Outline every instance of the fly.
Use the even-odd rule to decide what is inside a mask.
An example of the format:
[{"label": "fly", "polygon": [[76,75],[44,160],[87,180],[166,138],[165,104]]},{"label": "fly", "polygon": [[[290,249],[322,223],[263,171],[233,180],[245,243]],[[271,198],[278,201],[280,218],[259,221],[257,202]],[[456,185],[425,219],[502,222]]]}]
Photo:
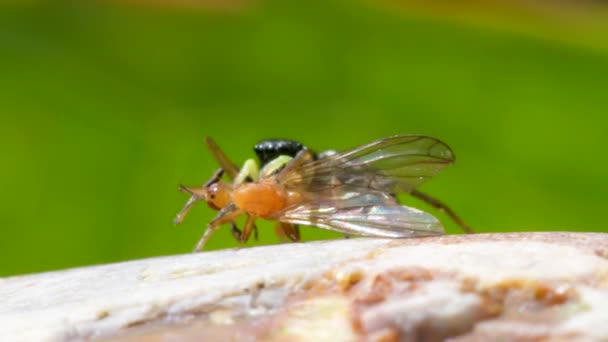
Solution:
[{"label": "fly", "polygon": [[[202,187],[179,187],[182,191],[190,193],[191,197],[174,221],[179,224],[195,202],[203,200],[219,212],[210,223],[194,249],[200,252],[213,233],[223,224],[230,222],[234,236],[241,242],[246,242],[255,228],[255,220],[259,218],[277,221],[275,230],[293,241],[300,240],[298,225],[302,224],[335,231],[350,235],[392,238],[403,238],[444,234],[443,226],[435,217],[418,209],[402,205],[397,200],[395,194],[408,193],[445,212],[467,233],[473,232],[447,205],[420,191],[416,188],[454,162],[455,158],[451,149],[443,142],[435,138],[419,135],[400,135],[381,139],[343,152],[322,153],[319,158],[305,146],[295,142],[282,150],[274,148],[271,140],[263,157],[255,148],[263,168],[259,169],[253,159],[248,160],[240,170],[231,162],[210,137],[205,140],[220,167]],[[247,216],[242,231],[236,228],[235,220],[242,215]],[[220,179],[225,172],[232,181],[227,183]]]}]

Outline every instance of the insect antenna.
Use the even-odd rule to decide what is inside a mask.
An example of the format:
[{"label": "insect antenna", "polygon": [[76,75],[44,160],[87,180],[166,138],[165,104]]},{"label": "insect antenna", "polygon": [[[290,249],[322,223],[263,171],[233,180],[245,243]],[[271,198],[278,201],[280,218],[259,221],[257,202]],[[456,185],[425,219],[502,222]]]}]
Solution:
[{"label": "insect antenna", "polygon": [[222,177],[224,173],[224,169],[223,168],[219,168],[213,173],[212,177],[202,186],[206,188],[215,183],[221,180]]},{"label": "insect antenna", "polygon": [[190,193],[188,194],[194,195],[193,191],[191,190],[187,187],[182,184],[181,185],[180,183],[178,191],[179,190],[181,192],[186,193]]},{"label": "insect antenna", "polygon": [[176,225],[181,223],[194,204],[195,203],[200,200],[206,200],[207,198],[208,188],[212,185],[220,181],[225,171],[221,168],[218,168],[214,173],[211,178],[200,187],[187,187],[181,184],[179,186],[179,191],[190,194],[191,196],[180,212],[179,212],[174,220],[174,224]]}]

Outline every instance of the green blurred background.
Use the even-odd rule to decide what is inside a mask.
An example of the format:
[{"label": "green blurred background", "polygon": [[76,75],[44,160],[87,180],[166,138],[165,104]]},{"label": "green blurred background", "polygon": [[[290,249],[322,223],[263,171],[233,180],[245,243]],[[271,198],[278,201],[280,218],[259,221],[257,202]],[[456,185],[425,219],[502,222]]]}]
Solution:
[{"label": "green blurred background", "polygon": [[[422,188],[449,204],[479,232],[557,230],[606,231],[605,218],[608,162],[604,148],[608,124],[608,19],[602,3],[545,2],[537,8],[526,2],[487,7],[475,2],[453,4],[433,2],[433,6],[407,2],[323,1],[193,1],[170,6],[143,1],[126,5],[107,2],[29,1],[2,5],[0,13],[0,221],[1,227],[0,276],[178,253],[188,253],[215,212],[203,205],[196,207],[182,225],[174,227],[171,221],[188,197],[176,191],[179,183],[194,185],[205,181],[217,166],[203,144],[203,136],[211,135],[238,164],[253,155],[252,144],[267,138],[281,137],[299,140],[316,150],[348,148],[399,132],[434,135],[449,143],[458,155],[458,162]],[[208,250],[237,246],[226,228],[212,238]],[[310,228],[303,229],[304,240],[340,237],[334,233]],[[415,200],[404,200],[436,214],[453,234],[459,230],[446,216]],[[278,243],[270,224],[260,224],[261,244]]]}]

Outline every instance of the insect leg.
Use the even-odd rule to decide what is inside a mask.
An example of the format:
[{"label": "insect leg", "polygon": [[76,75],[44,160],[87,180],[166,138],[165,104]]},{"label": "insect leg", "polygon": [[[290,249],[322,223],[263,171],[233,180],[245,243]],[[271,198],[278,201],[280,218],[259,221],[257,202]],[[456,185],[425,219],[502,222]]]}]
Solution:
[{"label": "insect leg", "polygon": [[281,242],[287,242],[288,240],[288,239],[285,232],[284,231],[280,222],[277,222],[274,227],[275,233]]},{"label": "insect leg", "polygon": [[280,171],[277,178],[280,180],[282,175],[289,174],[290,171],[299,167],[306,162],[314,160],[314,154],[309,150],[305,148],[297,153],[295,157],[289,161],[285,167]]},{"label": "insect leg", "polygon": [[242,232],[241,231],[238,227],[234,221],[233,221],[230,223],[231,227],[231,232],[234,238],[238,241],[240,241]]},{"label": "insect leg", "polygon": [[260,172],[261,177],[268,177],[279,172],[294,158],[286,155],[282,155],[270,161],[264,165]]},{"label": "insect leg", "polygon": [[216,228],[215,227],[207,226],[207,228],[202,236],[197,243],[193,251],[194,252],[200,252],[204,247],[204,246],[210,238]]},{"label": "insect leg", "polygon": [[259,240],[258,228],[257,225],[254,224],[253,226],[253,230],[254,240],[257,241]]},{"label": "insect leg", "polygon": [[202,250],[204,246],[210,238],[213,233],[218,229],[220,225],[226,223],[231,222],[235,220],[237,216],[243,214],[243,210],[239,209],[235,204],[230,203],[220,211],[214,219],[208,224],[206,229],[203,235],[199,240],[195,247],[194,252],[198,252]]},{"label": "insect leg", "polygon": [[222,169],[226,172],[231,179],[235,178],[239,172],[238,168],[225,154],[219,147],[212,138],[206,137],[205,141],[210,151],[213,155],[216,160],[220,165]]},{"label": "insect leg", "polygon": [[285,232],[287,237],[291,240],[295,242],[300,241],[300,236],[299,225],[287,224],[283,223],[283,229]]},{"label": "insect leg", "polygon": [[288,239],[295,242],[300,241],[300,237],[299,226],[297,225],[282,222],[278,222],[275,227],[275,231],[281,240],[285,241]]},{"label": "insect leg", "polygon": [[[179,211],[175,218],[173,222],[176,225],[181,223],[192,207],[200,198],[193,194],[189,199],[182,209]],[[180,189],[181,191],[181,186]]]},{"label": "insect leg", "polygon": [[253,216],[247,215],[247,219],[243,227],[243,232],[241,235],[240,242],[243,243],[247,242],[254,227],[255,217]]},{"label": "insect leg", "polygon": [[300,233],[299,225],[295,224],[293,224],[293,228],[295,233],[295,236],[297,236],[297,239],[293,241],[300,241],[301,236]]},{"label": "insect leg", "polygon": [[455,212],[445,204],[437,199],[430,196],[429,195],[414,189],[410,194],[415,197],[420,199],[441,211],[446,213],[454,222],[458,224],[465,233],[470,234],[475,233],[469,226],[465,224],[459,216],[457,216]]},{"label": "insect leg", "polygon": [[257,181],[259,177],[259,170],[257,165],[254,159],[249,159],[245,161],[243,166],[240,170],[236,177],[234,178],[233,185],[234,186],[238,185],[247,181],[251,182],[253,181]]},{"label": "insect leg", "polygon": [[[231,223],[231,232],[233,236],[236,240],[240,242],[241,240],[242,233],[234,221],[232,222]],[[258,241],[258,229],[256,225],[254,223],[253,228],[254,239],[257,241]]]}]

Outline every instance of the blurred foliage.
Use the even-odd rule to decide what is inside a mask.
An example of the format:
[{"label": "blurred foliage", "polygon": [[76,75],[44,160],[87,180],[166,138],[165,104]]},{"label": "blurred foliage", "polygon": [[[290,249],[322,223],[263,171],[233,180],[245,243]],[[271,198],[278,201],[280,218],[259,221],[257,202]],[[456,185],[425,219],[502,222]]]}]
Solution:
[{"label": "blurred foliage", "polygon": [[[194,185],[205,181],[217,166],[203,145],[203,136],[211,135],[238,164],[251,156],[254,142],[278,136],[298,140],[317,150],[352,147],[377,138],[400,133],[423,133],[441,138],[455,149],[459,161],[422,188],[451,205],[469,224],[481,232],[543,230],[604,231],[608,163],[604,151],[608,103],[608,51],[600,39],[584,44],[558,39],[568,28],[556,24],[556,36],[537,35],[409,13],[406,9],[354,1],[273,1],[216,9],[147,7],[64,1],[30,1],[23,5],[4,6],[0,12],[0,149],[0,223],[2,228],[0,276],[160,255],[189,252],[214,212],[202,205],[193,210],[183,225],[174,228],[171,221],[188,197],[176,191],[179,183]],[[227,229],[222,229],[210,240],[209,249],[237,246]],[[303,231],[304,240],[340,237],[331,232],[308,228]],[[438,215],[452,234],[459,230],[445,216],[414,200],[403,200]],[[276,243],[271,224],[260,224],[261,244]],[[590,31],[579,38],[604,37],[607,31]]]}]

